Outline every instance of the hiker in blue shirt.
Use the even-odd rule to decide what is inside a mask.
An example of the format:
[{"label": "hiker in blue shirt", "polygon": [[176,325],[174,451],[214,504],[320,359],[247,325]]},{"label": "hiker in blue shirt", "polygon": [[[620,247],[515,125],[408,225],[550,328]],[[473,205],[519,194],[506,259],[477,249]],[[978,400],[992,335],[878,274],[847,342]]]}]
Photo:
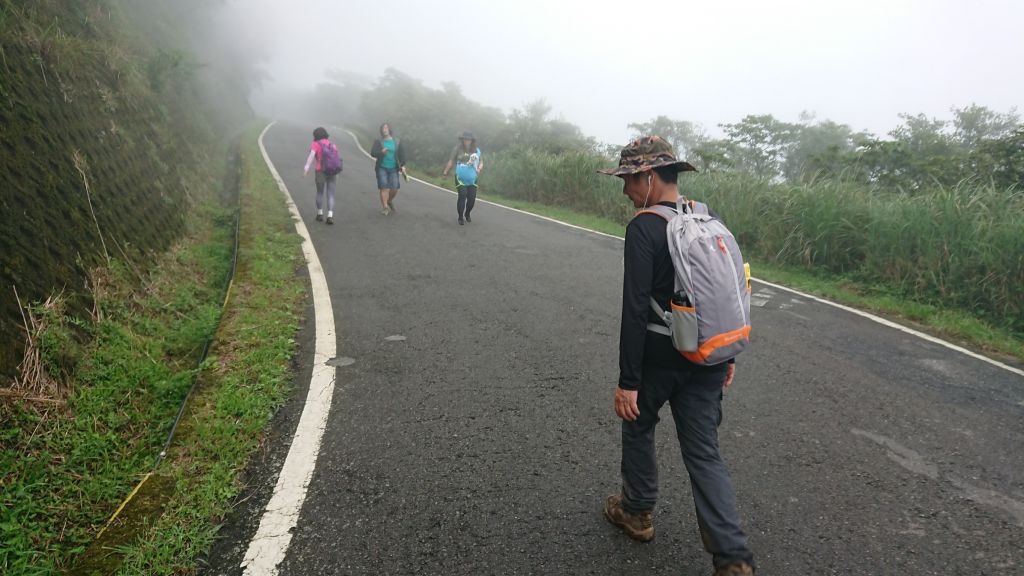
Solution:
[{"label": "hiker in blue shirt", "polygon": [[374,141],[369,154],[376,159],[375,170],[382,206],[381,213],[386,216],[396,211],[393,202],[400,187],[400,176],[406,176],[405,159],[405,154],[400,140],[394,137],[389,124],[385,122],[379,128],[380,138]]},{"label": "hiker in blue shirt", "polygon": [[472,132],[464,131],[460,137],[460,141],[453,149],[443,174],[446,178],[454,164],[455,168],[456,187],[458,194],[457,206],[458,222],[461,225],[472,221],[470,215],[475,203],[477,191],[477,183],[483,167],[482,155],[476,144],[476,139]]}]

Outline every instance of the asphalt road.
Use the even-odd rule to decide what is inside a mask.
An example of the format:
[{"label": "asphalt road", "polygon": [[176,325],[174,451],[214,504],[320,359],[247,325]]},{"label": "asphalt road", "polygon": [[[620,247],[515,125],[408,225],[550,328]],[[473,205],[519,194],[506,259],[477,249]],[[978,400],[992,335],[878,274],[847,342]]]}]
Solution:
[{"label": "asphalt road", "polygon": [[[622,242],[488,205],[478,205],[471,224],[457,226],[454,195],[415,182],[403,183],[393,216],[380,216],[371,164],[345,134],[333,135],[345,159],[333,227],[314,222],[313,179],[300,177],[311,130],[277,125],[264,141],[306,221],[328,280],[337,324],[338,354],[355,362],[338,369],[333,404],[315,473],[281,573],[289,575],[352,574],[584,574],[707,575],[711,562],[700,546],[690,491],[669,419],[658,432],[662,495],[656,516],[657,538],[647,545],[631,541],[602,518],[603,498],[618,489],[619,427],[613,410],[621,288]],[[755,283],[752,346],[738,361],[736,382],[726,393],[720,446],[733,474],[742,519],[764,575],[1024,575],[1024,377],[837,309]],[[267,448],[248,471],[249,490],[222,532],[203,574],[235,574],[273,485],[304,397],[312,357],[299,354],[295,398],[277,417]],[[301,351],[311,350],[312,325],[304,327]]]}]

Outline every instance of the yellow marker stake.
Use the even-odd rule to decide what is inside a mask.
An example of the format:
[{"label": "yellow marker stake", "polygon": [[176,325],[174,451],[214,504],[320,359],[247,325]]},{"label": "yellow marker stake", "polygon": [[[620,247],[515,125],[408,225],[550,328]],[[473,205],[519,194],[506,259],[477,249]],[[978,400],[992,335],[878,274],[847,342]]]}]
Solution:
[{"label": "yellow marker stake", "polygon": [[97,540],[101,537],[106,530],[110,527],[125,507],[136,495],[147,480],[152,476],[152,472],[146,474],[129,495],[120,505],[109,520],[104,527],[97,535]]}]

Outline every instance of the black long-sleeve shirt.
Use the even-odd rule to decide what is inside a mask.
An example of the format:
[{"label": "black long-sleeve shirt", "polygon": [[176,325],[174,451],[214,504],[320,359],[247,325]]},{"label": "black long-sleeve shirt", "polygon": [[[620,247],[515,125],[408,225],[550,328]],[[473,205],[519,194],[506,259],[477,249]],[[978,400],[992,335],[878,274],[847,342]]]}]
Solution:
[{"label": "black long-sleeve shirt", "polygon": [[[627,227],[625,237],[624,270],[619,363],[620,367],[619,388],[635,390],[640,387],[644,365],[683,370],[723,370],[725,365],[708,367],[698,366],[688,361],[674,347],[669,336],[646,330],[649,322],[662,323],[650,305],[651,296],[667,311],[674,288],[674,270],[668,248],[665,219],[656,214],[644,213],[635,217]],[[675,203],[664,201],[663,205],[675,208]]]}]

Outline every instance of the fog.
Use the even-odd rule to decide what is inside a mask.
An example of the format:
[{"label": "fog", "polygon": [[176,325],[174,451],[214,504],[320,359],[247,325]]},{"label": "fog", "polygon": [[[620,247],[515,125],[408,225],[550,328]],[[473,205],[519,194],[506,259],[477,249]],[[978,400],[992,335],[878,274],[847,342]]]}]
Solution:
[{"label": "fog", "polygon": [[1024,58],[1024,41],[1018,26],[1024,19],[1024,2],[985,0],[972,3],[941,1],[864,0],[857,2],[825,2],[809,0],[690,2],[663,0],[644,2],[521,0],[498,3],[466,0],[369,2],[237,0],[227,3],[231,33],[264,39],[266,81],[252,102],[261,114],[273,116],[278,92],[311,89],[339,69],[376,78],[391,66],[435,88],[443,81],[455,81],[471,100],[507,111],[543,97],[555,116],[578,125],[583,132],[605,142],[621,143],[631,134],[626,125],[662,115],[698,123],[714,135],[718,124],[736,122],[749,114],[771,114],[783,121],[797,121],[803,111],[882,136],[897,126],[900,112],[949,119],[950,109],[976,103],[1001,112],[1021,105],[1024,79],[1015,69]]}]

